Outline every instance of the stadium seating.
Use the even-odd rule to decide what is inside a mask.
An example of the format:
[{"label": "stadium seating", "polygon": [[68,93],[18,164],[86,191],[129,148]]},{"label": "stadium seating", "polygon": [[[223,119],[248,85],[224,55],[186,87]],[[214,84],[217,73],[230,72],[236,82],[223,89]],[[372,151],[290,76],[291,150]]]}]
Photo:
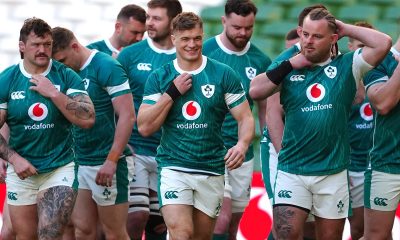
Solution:
[{"label": "stadium seating", "polygon": [[344,21],[348,23],[353,23],[357,21],[366,21],[372,23],[378,19],[379,14],[379,10],[376,6],[372,5],[352,5],[350,6],[344,6],[340,9],[339,10],[337,14],[337,18]]}]

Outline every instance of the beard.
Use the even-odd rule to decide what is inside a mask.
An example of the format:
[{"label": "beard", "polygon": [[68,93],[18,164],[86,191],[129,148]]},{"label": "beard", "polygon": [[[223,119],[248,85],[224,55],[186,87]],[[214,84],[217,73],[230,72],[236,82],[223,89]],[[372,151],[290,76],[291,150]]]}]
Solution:
[{"label": "beard", "polygon": [[149,37],[155,42],[159,42],[166,39],[166,38],[170,36],[171,33],[168,31],[160,31],[152,30],[154,34],[154,36],[150,36],[149,34]]},{"label": "beard", "polygon": [[302,45],[302,50],[301,50],[303,54],[307,60],[313,63],[320,63],[326,61],[331,55],[331,48],[319,50],[315,49],[311,52],[307,52],[307,48],[306,50]]},{"label": "beard", "polygon": [[251,34],[250,37],[240,37],[242,38],[231,36],[233,35],[228,34],[228,32],[226,32],[226,36],[228,39],[236,48],[241,49],[245,47],[249,41],[251,37]]}]

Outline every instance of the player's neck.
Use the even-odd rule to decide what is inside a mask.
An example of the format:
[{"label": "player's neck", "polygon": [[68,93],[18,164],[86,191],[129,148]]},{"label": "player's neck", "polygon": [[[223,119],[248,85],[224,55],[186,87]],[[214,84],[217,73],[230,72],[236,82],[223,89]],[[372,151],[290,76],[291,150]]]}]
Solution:
[{"label": "player's neck", "polygon": [[82,53],[80,55],[80,60],[81,64],[80,68],[84,67],[83,66],[87,61],[91,55],[93,51],[90,49],[86,47],[83,47],[82,45]]},{"label": "player's neck", "polygon": [[156,47],[163,50],[168,50],[173,48],[174,46],[170,37],[168,37],[164,39],[159,39],[155,41],[153,38],[152,41],[155,47]]},{"label": "player's neck", "polygon": [[123,46],[120,45],[118,41],[116,36],[114,35],[112,35],[110,39],[109,37],[109,41],[112,46],[116,49],[120,51],[121,50]]},{"label": "player's neck", "polygon": [[220,39],[223,45],[228,49],[234,52],[240,52],[245,49],[246,45],[242,48],[239,48],[232,44],[232,43],[227,37],[225,32],[223,32],[219,35],[220,37]]},{"label": "player's neck", "polygon": [[196,70],[200,68],[203,62],[203,60],[202,55],[201,57],[195,60],[189,61],[184,59],[180,57],[177,57],[177,61],[179,68],[180,68],[185,71],[189,71],[188,72]]},{"label": "player's neck", "polygon": [[49,65],[43,66],[38,66],[34,64],[31,63],[25,59],[23,61],[23,66],[26,72],[32,75],[39,74],[40,74],[46,71],[47,70]]}]

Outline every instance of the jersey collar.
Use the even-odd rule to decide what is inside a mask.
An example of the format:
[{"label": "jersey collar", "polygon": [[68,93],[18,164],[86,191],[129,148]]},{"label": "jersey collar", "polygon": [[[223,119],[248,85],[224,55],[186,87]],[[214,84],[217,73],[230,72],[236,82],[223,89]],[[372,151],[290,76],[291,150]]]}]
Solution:
[{"label": "jersey collar", "polygon": [[150,48],[157,53],[162,54],[162,53],[170,55],[171,54],[175,54],[176,52],[176,48],[174,47],[170,49],[166,49],[166,50],[158,48],[154,45],[153,40],[149,37],[146,38],[146,39]]},{"label": "jersey collar", "polygon": [[251,45],[250,41],[248,42],[243,50],[238,52],[237,51],[233,51],[229,49],[222,43],[221,38],[221,33],[219,36],[218,34],[215,38],[218,45],[221,49],[221,50],[230,55],[235,55],[239,56],[243,55],[247,53]]},{"label": "jersey collar", "polygon": [[83,65],[80,69],[80,71],[81,71],[87,67],[91,62],[95,55],[95,54],[99,51],[95,49],[93,50],[92,50],[90,55]]},{"label": "jersey collar", "polygon": [[109,49],[110,50],[113,52],[115,52],[117,54],[121,53],[120,52],[120,50],[119,50],[112,46],[112,45],[109,39],[104,39],[104,41],[106,45]]},{"label": "jersey collar", "polygon": [[173,61],[174,67],[178,73],[182,74],[184,73],[188,73],[192,75],[195,75],[203,71],[207,64],[207,56],[206,58],[203,54],[202,57],[202,62],[201,66],[197,69],[192,71],[186,71],[180,68],[178,64],[177,59],[174,59]]},{"label": "jersey collar", "polygon": [[[19,68],[21,72],[24,76],[28,78],[32,78],[32,75],[26,71],[23,65],[23,59],[21,59],[19,63]],[[46,76],[48,76],[46,75],[50,72],[52,65],[52,59],[50,59],[47,69],[42,73],[38,75]]]}]

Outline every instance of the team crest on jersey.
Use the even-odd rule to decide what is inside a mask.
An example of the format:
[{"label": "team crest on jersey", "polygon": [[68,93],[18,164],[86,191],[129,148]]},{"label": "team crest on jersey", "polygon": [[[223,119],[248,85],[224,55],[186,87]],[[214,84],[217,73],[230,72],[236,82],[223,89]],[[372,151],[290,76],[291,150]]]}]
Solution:
[{"label": "team crest on jersey", "polygon": [[256,76],[257,72],[257,70],[255,68],[251,67],[246,67],[245,70],[247,77],[251,80]]},{"label": "team crest on jersey", "polygon": [[195,101],[189,101],[185,103],[182,108],[182,113],[184,117],[188,120],[194,120],[198,118],[200,116],[201,112],[201,108],[199,104]]},{"label": "team crest on jersey", "polygon": [[369,103],[364,103],[360,108],[360,115],[364,120],[369,121],[373,120],[373,112],[371,107]]},{"label": "team crest on jersey", "polygon": [[90,81],[88,78],[85,78],[81,81],[83,81],[85,89],[86,91],[88,89]]},{"label": "team crest on jersey", "polygon": [[327,66],[324,70],[325,73],[328,77],[332,79],[336,77],[337,73],[337,68],[334,66]]},{"label": "team crest on jersey", "polygon": [[312,102],[318,102],[324,98],[325,94],[325,90],[324,86],[318,83],[316,83],[309,86],[306,91],[307,98]]},{"label": "team crest on jersey", "polygon": [[28,114],[31,119],[35,121],[40,121],[46,118],[48,114],[48,109],[46,105],[42,103],[38,102],[31,105],[28,110]]},{"label": "team crest on jersey", "polygon": [[215,89],[215,85],[212,85],[209,84],[201,86],[201,88],[203,95],[207,98],[211,98],[213,96]]}]

